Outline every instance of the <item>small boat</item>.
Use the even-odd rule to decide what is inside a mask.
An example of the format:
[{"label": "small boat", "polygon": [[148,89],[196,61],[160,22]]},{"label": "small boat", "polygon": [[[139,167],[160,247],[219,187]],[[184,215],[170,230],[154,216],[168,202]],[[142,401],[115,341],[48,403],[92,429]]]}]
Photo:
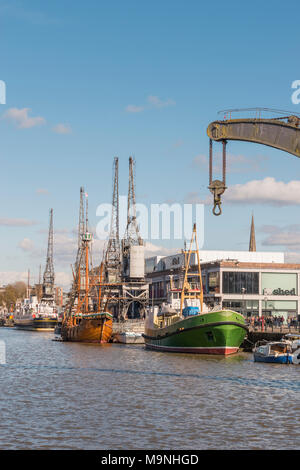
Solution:
[{"label": "small boat", "polygon": [[[172,277],[170,277],[170,289],[168,293],[167,303],[160,306],[154,306],[149,308],[146,316],[144,337],[146,348],[159,351],[187,353],[204,354],[229,355],[237,352],[248,331],[244,318],[241,314],[230,310],[223,310],[219,307],[209,310],[203,301],[203,293],[199,252],[196,233],[196,226],[194,225],[192,238],[189,251],[184,250],[185,258],[185,268],[184,277],[180,287],[173,287]],[[189,272],[191,253],[196,253],[198,261],[198,271]],[[196,250],[192,250],[193,240],[196,244]]]},{"label": "small boat", "polygon": [[255,347],[253,351],[254,357],[254,362],[276,363],[283,364],[291,364],[293,359],[292,355],[292,351],[290,346],[287,342],[283,341],[274,341],[265,343],[261,342],[256,343]]},{"label": "small boat", "polygon": [[2,318],[3,322],[0,326],[9,327],[14,327],[14,320],[13,315],[10,315],[8,316],[3,319]]},{"label": "small boat", "polygon": [[51,340],[56,341],[63,341],[61,334],[61,328],[62,326],[61,321],[59,321],[56,326],[54,330],[54,338]]},{"label": "small boat", "polygon": [[114,337],[114,342],[126,344],[144,344],[144,339],[141,333],[139,333],[131,331],[124,331],[126,332],[121,332],[117,333]]},{"label": "small boat", "polygon": [[296,335],[288,334],[283,337],[280,341],[269,341],[271,342],[261,341],[257,342],[253,350],[254,362],[276,363],[279,364],[300,364],[300,335]]}]

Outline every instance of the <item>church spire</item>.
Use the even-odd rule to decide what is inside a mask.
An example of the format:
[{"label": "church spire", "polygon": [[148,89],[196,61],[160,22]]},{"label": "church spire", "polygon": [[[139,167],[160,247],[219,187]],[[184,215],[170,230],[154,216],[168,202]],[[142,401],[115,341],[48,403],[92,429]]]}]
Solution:
[{"label": "church spire", "polygon": [[250,238],[249,247],[249,251],[251,252],[255,252],[256,250],[255,232],[254,223],[254,218],[252,213],[251,227]]}]

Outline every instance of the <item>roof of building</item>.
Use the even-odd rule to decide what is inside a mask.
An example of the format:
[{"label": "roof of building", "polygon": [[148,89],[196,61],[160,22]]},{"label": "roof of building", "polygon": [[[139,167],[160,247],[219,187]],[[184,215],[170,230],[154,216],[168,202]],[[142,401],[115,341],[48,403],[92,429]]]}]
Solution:
[{"label": "roof of building", "polygon": [[249,269],[253,268],[262,269],[277,269],[300,270],[300,264],[286,263],[274,263],[276,262],[268,263],[243,262],[236,261],[234,260],[230,261],[226,260],[214,261],[207,263],[202,263],[202,266],[210,266],[217,265],[221,267],[242,268]]},{"label": "roof of building", "polygon": [[[201,265],[218,262],[227,262],[235,264],[240,263],[253,264],[253,268],[263,264],[269,264],[275,267],[275,265],[285,265],[284,260],[284,253],[280,252],[234,251],[208,250],[200,250],[200,261]],[[176,254],[162,257],[163,256],[154,256],[145,260],[145,270],[147,274],[154,272],[159,272],[179,268],[184,266],[184,254],[180,252]],[[190,266],[197,264],[195,253],[191,253]]]}]

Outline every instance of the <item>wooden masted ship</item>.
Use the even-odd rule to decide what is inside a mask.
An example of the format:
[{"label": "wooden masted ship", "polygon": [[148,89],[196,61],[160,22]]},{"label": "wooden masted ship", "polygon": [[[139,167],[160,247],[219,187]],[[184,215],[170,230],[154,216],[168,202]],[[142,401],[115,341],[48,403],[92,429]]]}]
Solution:
[{"label": "wooden masted ship", "polygon": [[61,337],[63,341],[85,342],[92,343],[106,343],[110,342],[112,334],[112,329],[113,315],[103,308],[103,299],[101,295],[101,279],[102,271],[97,276],[92,267],[92,259],[91,247],[92,235],[88,231],[87,202],[87,195],[85,195],[86,199],[86,219],[84,223],[83,187],[81,189],[81,199],[79,225],[78,249],[75,267],[73,271],[73,283],[69,298],[69,302],[65,311],[61,327]]}]

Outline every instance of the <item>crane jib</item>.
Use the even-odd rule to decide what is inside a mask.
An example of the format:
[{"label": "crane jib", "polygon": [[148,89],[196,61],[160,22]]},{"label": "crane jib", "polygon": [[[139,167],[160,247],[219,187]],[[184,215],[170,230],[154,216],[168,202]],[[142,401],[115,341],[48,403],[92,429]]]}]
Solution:
[{"label": "crane jib", "polygon": [[286,122],[279,119],[238,119],[223,121],[215,121],[209,124],[207,131],[208,136],[213,140],[217,141],[226,140],[238,140],[261,144],[273,147],[284,151],[294,155],[300,158],[300,119],[296,116],[288,116]]},{"label": "crane jib", "polygon": [[[222,213],[221,206],[221,196],[224,192],[226,188],[226,144],[228,140],[233,140],[244,141],[266,145],[287,152],[300,158],[300,116],[291,115],[289,116],[281,117],[270,119],[260,119],[256,118],[248,119],[234,119],[214,121],[208,125],[207,134],[210,139],[209,148],[209,185],[208,187],[214,196],[214,204],[213,211],[214,215],[219,215]],[[213,141],[221,141],[223,145],[223,180],[213,180]]]}]

